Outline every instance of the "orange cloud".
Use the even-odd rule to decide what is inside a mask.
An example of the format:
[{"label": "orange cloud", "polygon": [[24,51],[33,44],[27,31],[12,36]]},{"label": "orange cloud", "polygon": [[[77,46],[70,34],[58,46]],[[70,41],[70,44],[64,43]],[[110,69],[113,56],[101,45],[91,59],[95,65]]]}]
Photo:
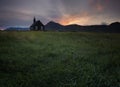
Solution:
[{"label": "orange cloud", "polygon": [[100,12],[104,10],[104,7],[100,4],[96,4],[96,6],[95,6],[98,12],[99,10]]},{"label": "orange cloud", "polygon": [[82,15],[64,15],[60,20],[59,18],[58,22],[64,25],[75,24],[85,25],[86,24],[89,22],[90,18],[87,13],[83,13]]},{"label": "orange cloud", "polygon": [[104,3],[104,4],[103,4],[102,0],[89,0],[90,4],[94,10],[98,12],[102,12],[105,8],[105,6],[103,5],[105,4],[107,4],[108,0],[104,0]]}]

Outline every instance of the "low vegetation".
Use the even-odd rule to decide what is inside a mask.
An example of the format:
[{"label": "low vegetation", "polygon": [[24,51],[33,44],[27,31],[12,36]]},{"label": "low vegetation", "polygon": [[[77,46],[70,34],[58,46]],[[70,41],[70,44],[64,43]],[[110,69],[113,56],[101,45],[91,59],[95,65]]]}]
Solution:
[{"label": "low vegetation", "polygon": [[101,33],[73,32],[39,32],[34,31],[24,32],[17,32],[13,31],[9,32],[5,31],[1,31],[0,34],[0,87],[120,87],[120,34]]}]

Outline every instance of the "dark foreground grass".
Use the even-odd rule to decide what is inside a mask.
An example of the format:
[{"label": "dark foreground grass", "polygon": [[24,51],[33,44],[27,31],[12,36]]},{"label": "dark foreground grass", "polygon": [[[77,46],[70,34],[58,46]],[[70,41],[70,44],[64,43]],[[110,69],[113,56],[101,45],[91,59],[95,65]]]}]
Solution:
[{"label": "dark foreground grass", "polygon": [[0,87],[120,87],[120,34],[95,33],[83,33],[71,32],[67,33],[63,32],[0,32]]}]

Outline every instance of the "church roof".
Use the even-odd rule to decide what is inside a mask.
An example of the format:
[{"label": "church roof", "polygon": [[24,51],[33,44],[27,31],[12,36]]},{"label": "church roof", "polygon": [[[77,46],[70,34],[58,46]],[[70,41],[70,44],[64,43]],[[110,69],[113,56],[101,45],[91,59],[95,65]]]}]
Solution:
[{"label": "church roof", "polygon": [[44,26],[40,20],[37,21],[30,26],[41,26],[39,25]]}]

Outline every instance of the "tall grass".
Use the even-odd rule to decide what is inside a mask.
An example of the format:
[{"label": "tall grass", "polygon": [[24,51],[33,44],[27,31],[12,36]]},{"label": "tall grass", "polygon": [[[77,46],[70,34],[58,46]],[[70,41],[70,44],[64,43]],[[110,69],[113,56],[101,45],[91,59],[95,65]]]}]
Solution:
[{"label": "tall grass", "polygon": [[120,34],[101,33],[73,32],[38,32],[33,31],[29,32],[0,32],[0,87],[120,87]]}]

